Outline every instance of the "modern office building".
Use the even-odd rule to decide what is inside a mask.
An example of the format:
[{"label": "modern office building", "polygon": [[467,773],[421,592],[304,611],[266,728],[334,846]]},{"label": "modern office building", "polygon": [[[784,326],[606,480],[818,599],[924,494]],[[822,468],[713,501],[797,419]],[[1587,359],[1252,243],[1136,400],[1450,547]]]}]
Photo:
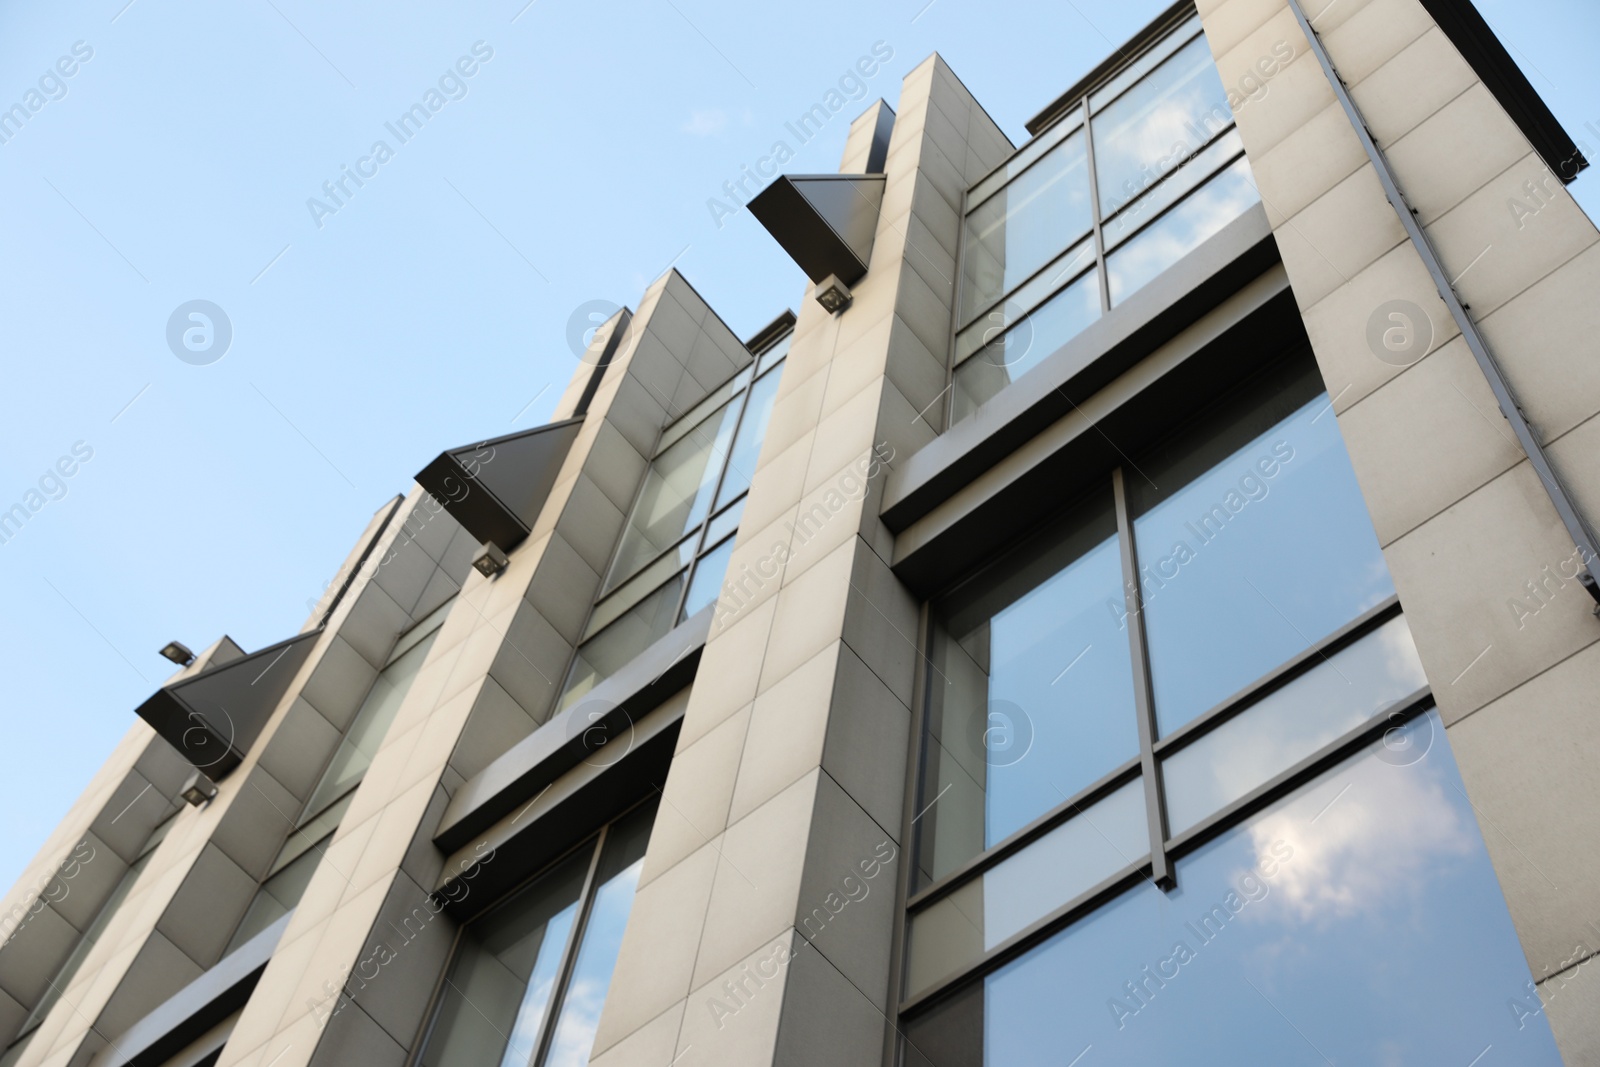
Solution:
[{"label": "modern office building", "polygon": [[1600,236],[1564,188],[1586,161],[1466,0],[1185,0],[1038,114],[1018,148],[937,54],[852,124],[838,175],[780,178],[749,205],[815,284],[757,337],[739,339],[676,271],[600,328],[548,427],[446,450],[376,514],[300,634],[251,654],[222,637],[138,708],[128,734],[2,905],[0,1032],[4,1067],[893,1065],[939,1067],[1201,1063],[1511,1065],[1600,1063],[1599,653],[1593,522],[1600,521]]}]

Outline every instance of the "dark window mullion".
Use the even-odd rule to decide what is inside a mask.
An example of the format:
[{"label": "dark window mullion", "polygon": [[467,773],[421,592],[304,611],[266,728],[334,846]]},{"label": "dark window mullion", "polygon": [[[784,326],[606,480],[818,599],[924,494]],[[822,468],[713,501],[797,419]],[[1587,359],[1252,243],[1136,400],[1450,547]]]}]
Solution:
[{"label": "dark window mullion", "polygon": [[970,188],[963,188],[958,219],[957,247],[955,251],[955,268],[957,276],[954,284],[946,353],[946,386],[943,395],[948,394],[943,413],[943,418],[937,432],[947,431],[953,424],[953,391],[956,343],[957,335],[964,326],[961,321],[961,308],[964,297],[965,255],[967,239]]},{"label": "dark window mullion", "polygon": [[1102,315],[1111,309],[1108,272],[1106,268],[1106,252],[1100,206],[1093,133],[1090,120],[1088,95],[1086,94],[1082,103],[1083,125],[1085,140],[1086,166],[1088,177],[1093,239],[1096,253],[1096,268],[1098,273]]},{"label": "dark window mullion", "polygon": [[1168,833],[1168,822],[1160,767],[1155,755],[1156,721],[1154,706],[1136,548],[1123,471],[1120,467],[1113,469],[1112,478],[1126,600],[1125,608],[1133,673],[1135,707],[1140,745],[1140,759],[1146,801],[1151,850],[1152,880],[1163,889],[1170,890],[1176,887],[1175,875],[1165,850]]},{"label": "dark window mullion", "polygon": [[[705,536],[713,517],[718,513],[717,504],[731,461],[731,454],[738,442],[738,435],[743,423],[755,385],[755,365],[759,360],[759,356],[752,355],[751,380],[734,400],[739,406],[728,440],[728,450],[720,455],[718,475],[712,488],[706,514],[695,537],[695,550],[684,572],[684,578],[672,617],[675,624],[681,617],[695,572],[698,568],[701,554],[705,549]],[[714,456],[717,452],[714,438],[711,446]]]},{"label": "dark window mullion", "polygon": [[564,1003],[566,988],[571,979],[595,895],[597,873],[610,828],[606,826],[597,835],[579,901],[579,907],[571,928],[535,1043],[535,1051],[529,1062],[530,1067],[534,1067],[545,1062],[554,1033],[555,1026]]}]

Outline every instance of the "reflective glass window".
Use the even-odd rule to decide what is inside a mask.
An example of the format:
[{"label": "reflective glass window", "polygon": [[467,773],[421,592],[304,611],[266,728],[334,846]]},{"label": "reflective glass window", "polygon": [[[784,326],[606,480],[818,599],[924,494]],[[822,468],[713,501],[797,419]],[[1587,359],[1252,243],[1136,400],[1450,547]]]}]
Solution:
[{"label": "reflective glass window", "polygon": [[1067,286],[1040,307],[1023,317],[1021,321],[956,368],[953,381],[953,421],[960,421],[1096,320],[1100,314],[1099,276],[1091,271]]},{"label": "reflective glass window", "polygon": [[1260,201],[1247,160],[1241,158],[1168,212],[1140,231],[1110,255],[1107,265],[1111,303],[1116,305],[1184,257]]},{"label": "reflective glass window", "polygon": [[422,1060],[425,1067],[524,1067],[531,1063],[579,907],[592,851],[586,849],[568,858],[486,917],[465,926]]},{"label": "reflective glass window", "polygon": [[1128,475],[1157,719],[1162,735],[1172,732],[1391,596],[1394,590],[1316,365],[1302,358],[1257,380],[1140,462]]},{"label": "reflective glass window", "polygon": [[555,710],[566,709],[684,620],[718,598],[732,547],[730,535],[736,531],[770,420],[791,336],[780,337],[710,398],[663,432],[663,442],[647,473],[608,573],[607,591],[593,609],[564,680]]},{"label": "reflective glass window", "polygon": [[582,1067],[587,1064],[634,895],[655,810],[653,804],[643,804],[611,825],[602,837],[584,845],[512,897],[464,927],[420,1062],[426,1067]]},{"label": "reflective glass window", "polygon": [[1100,209],[1107,217],[1143,192],[1233,124],[1232,113],[1206,39],[1198,36],[1091,118]]},{"label": "reflective glass window", "polygon": [[726,469],[716,503],[719,508],[748,490],[755,471],[760,449],[766,433],[781,376],[777,373],[768,373],[757,381],[752,388],[726,463]]},{"label": "reflective glass window", "polygon": [[1373,716],[1428,685],[1405,620],[1397,617],[1351,646],[1322,659],[1313,667],[1248,706],[1244,711],[1161,761],[1171,833],[1182,833],[1369,720]]},{"label": "reflective glass window", "polygon": [[[1190,19],[1155,44],[969,190],[962,241],[959,311],[953,365],[951,423],[963,420],[1090,325],[1259,202],[1221,81],[1197,19]],[[1092,160],[1094,195],[1088,180]]]},{"label": "reflective glass window", "polygon": [[597,684],[614,673],[670,631],[678,620],[679,601],[687,572],[679,572],[579,647],[568,672],[557,711],[572,706]]},{"label": "reflective glass window", "polygon": [[617,823],[608,836],[596,874],[592,903],[578,948],[545,1063],[552,1067],[583,1067],[588,1063],[600,1017],[616,962],[642,867],[654,809],[647,808]]},{"label": "reflective glass window", "polygon": [[967,216],[963,250],[962,323],[988,307],[1087,233],[1092,223],[1085,142],[1082,133],[1073,134]]},{"label": "reflective glass window", "polygon": [[729,537],[720,544],[708,550],[701,558],[685,596],[679,619],[687,619],[716,601],[720,595],[735,542],[734,537]]},{"label": "reflective glass window", "polygon": [[610,586],[618,583],[673,544],[705,519],[733,433],[740,406],[730,402],[707,417],[703,422],[656,457],[646,475],[645,484],[631,512],[611,570]]},{"label": "reflective glass window", "polygon": [[1081,506],[935,607],[926,763],[919,821],[919,864],[925,880],[935,880],[1069,799],[1138,753],[1128,641],[1120,625],[1122,599],[1121,556],[1108,491]]},{"label": "reflective glass window", "polygon": [[1382,740],[1177,863],[1177,890],[1168,894],[1144,881],[1024,955],[972,984],[905,1026],[908,1067],[1008,1067],[1019,1064],[1137,1065],[1194,1063],[1299,1065],[1488,1063],[1488,1059],[1521,1067],[1554,1067],[1562,1062],[1542,1011],[1508,1011],[1508,999],[1526,997],[1532,978],[1437,714],[1429,712],[1402,729],[1403,737]]},{"label": "reflective glass window", "polygon": [[401,638],[389,662],[379,673],[306,806],[306,812],[313,814],[354,787],[365,774],[403,702],[451,605],[452,599]]},{"label": "reflective glass window", "polygon": [[1143,780],[1136,778],[1098,802],[1087,807],[1031,844],[922,910],[911,921],[907,955],[907,993],[913,995],[964,966],[1113,875],[1148,856],[1149,842]]},{"label": "reflective glass window", "polygon": [[[1113,249],[1167,209],[1215,176],[1220,169],[1241,155],[1244,151],[1242,139],[1236,130],[1230,130],[1159,183],[1106,221],[1104,228],[1104,238],[1107,249]],[[1237,216],[1229,214],[1228,221]]]}]

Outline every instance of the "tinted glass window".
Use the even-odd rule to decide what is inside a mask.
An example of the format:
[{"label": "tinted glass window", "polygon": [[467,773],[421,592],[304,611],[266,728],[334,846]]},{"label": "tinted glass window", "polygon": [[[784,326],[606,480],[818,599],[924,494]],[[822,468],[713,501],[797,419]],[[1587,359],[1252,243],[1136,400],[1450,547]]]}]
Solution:
[{"label": "tinted glass window", "polygon": [[1068,799],[1138,753],[1128,638],[1119,627],[1122,600],[1121,557],[1108,491],[1078,509],[936,607],[927,767],[921,804],[929,809],[919,820],[920,864],[927,878],[936,879]]},{"label": "tinted glass window", "polygon": [[426,1067],[582,1067],[587,1064],[634,895],[656,808],[647,803],[633,810],[490,913],[464,926],[421,1062]]},{"label": "tinted glass window", "polygon": [[906,1027],[910,1067],[1009,1067],[1020,1064],[1145,1065],[1156,1064],[1470,1064],[1492,1046],[1494,1061],[1526,1067],[1554,1067],[1562,1062],[1536,998],[1521,1017],[1507,1006],[1529,996],[1531,977],[1437,714],[1431,712],[1404,729],[1405,738],[1378,742],[1340,768],[1252,818],[1177,864],[1178,890],[1168,894],[1145,882]]},{"label": "tinted glass window", "polygon": [[1395,593],[1316,366],[1301,361],[1259,382],[1139,463],[1128,479],[1141,578],[1156,711],[1161,734],[1170,733]]}]

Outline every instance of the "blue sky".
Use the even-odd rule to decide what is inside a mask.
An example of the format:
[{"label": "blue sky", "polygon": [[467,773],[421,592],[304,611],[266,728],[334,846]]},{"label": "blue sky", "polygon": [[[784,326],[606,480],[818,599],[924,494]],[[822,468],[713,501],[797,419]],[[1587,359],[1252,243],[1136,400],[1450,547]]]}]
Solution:
[{"label": "blue sky", "polygon": [[[566,339],[573,312],[589,300],[634,305],[646,284],[673,262],[743,336],[799,301],[804,278],[745,211],[717,222],[706,202],[760,157],[876,43],[893,54],[866,89],[786,166],[794,173],[836,170],[849,119],[880,95],[895,103],[901,76],[936,49],[1018,143],[1024,121],[1163,8],[1164,0],[983,4],[962,0],[754,5],[708,0],[491,0],[314,5],[303,0],[97,0],[81,5],[9,4],[0,10],[0,107],[19,99],[80,42],[71,76],[46,81],[51,98],[0,150],[0,192],[9,208],[0,274],[0,346],[6,365],[0,424],[0,511],[21,500],[72,448],[49,502],[0,551],[0,672],[7,694],[0,764],[0,884],[9,885],[171,668],[154,652],[174,637],[198,649],[226,632],[250,650],[294,633],[373,511],[442,448],[536,424],[547,418],[576,363]],[[1600,146],[1600,79],[1588,54],[1600,37],[1600,10],[1576,0],[1484,0],[1481,7],[1570,131]],[[209,300],[226,312],[233,336],[223,358],[201,366],[177,359],[165,340],[173,311],[190,300]],[[444,107],[404,145],[385,129],[465,58]],[[324,184],[361,165],[370,174],[331,215],[307,208]],[[1593,217],[1600,209],[1600,177],[1572,187]],[[384,163],[361,162],[380,138],[394,151]]]}]

